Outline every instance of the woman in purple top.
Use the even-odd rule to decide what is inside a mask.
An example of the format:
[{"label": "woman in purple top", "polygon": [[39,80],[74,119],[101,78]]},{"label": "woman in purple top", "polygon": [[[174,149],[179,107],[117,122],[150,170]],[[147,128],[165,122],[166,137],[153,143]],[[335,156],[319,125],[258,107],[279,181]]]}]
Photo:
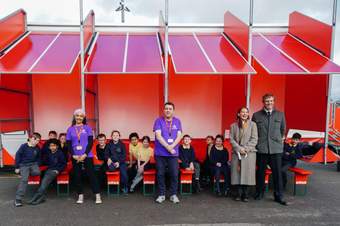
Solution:
[{"label": "woman in purple top", "polygon": [[157,180],[159,192],[156,202],[160,203],[164,202],[165,198],[165,193],[166,189],[165,184],[165,172],[167,168],[170,176],[170,200],[174,203],[180,202],[177,196],[178,180],[178,167],[179,143],[181,139],[182,134],[182,130],[181,121],[177,118],[173,116],[175,106],[172,102],[167,102],[164,106],[164,116],[157,118],[154,124],[153,130],[155,134],[155,156],[157,172]]},{"label": "woman in purple top", "polygon": [[82,179],[81,181],[83,171],[85,171],[90,180],[92,191],[96,195],[96,199],[95,203],[98,204],[102,203],[99,189],[99,185],[94,171],[93,158],[92,148],[93,144],[93,132],[90,126],[87,125],[86,120],[85,112],[81,109],[76,109],[73,116],[72,126],[68,128],[66,137],[68,146],[72,157],[72,162],[74,173],[74,179],[78,195],[77,204],[82,204],[84,199],[82,183]]}]

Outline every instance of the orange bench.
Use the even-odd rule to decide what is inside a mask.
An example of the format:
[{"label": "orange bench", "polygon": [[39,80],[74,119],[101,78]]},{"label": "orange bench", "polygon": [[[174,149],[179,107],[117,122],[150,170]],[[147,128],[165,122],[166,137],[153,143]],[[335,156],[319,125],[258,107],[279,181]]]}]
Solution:
[{"label": "orange bench", "polygon": [[308,178],[312,173],[311,171],[305,170],[301,168],[294,167],[290,167],[289,170],[290,171],[294,173],[294,195],[297,195],[301,193],[297,190],[301,190],[298,188],[302,187],[303,189],[302,195],[305,195],[307,192],[307,188]]},{"label": "orange bench", "polygon": [[[185,195],[192,194],[192,176],[194,173],[194,171],[192,170],[180,169],[180,193],[181,195]],[[189,191],[184,191],[184,187],[187,186],[189,187]]]},{"label": "orange bench", "polygon": [[[150,170],[145,170],[143,174],[143,194],[144,196],[153,195],[155,192],[155,186],[156,174],[156,170],[154,169],[148,169]],[[152,191],[150,192],[147,191],[147,186],[152,186]]]},{"label": "orange bench", "polygon": [[[120,173],[119,171],[115,171],[113,172],[106,172],[107,180],[107,195],[110,196],[118,196],[120,192]],[[117,187],[116,191],[111,192],[111,187],[115,187],[113,186],[117,186]]]}]

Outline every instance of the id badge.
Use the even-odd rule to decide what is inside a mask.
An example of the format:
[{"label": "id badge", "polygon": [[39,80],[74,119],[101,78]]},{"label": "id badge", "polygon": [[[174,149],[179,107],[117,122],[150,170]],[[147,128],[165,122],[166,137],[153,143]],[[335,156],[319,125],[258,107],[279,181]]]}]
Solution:
[{"label": "id badge", "polygon": [[169,142],[167,143],[173,143],[175,141],[171,138],[170,137],[167,141]]},{"label": "id badge", "polygon": [[77,145],[76,148],[76,150],[80,151],[81,149],[82,151],[82,146],[81,145]]}]

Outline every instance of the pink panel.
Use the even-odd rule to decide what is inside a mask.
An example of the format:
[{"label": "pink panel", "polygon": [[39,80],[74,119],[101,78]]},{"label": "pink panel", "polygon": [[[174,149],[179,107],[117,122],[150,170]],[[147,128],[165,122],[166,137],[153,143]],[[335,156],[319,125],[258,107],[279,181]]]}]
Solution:
[{"label": "pink panel", "polygon": [[61,34],[56,40],[32,70],[32,72],[37,72],[66,73],[70,73],[74,65],[79,53],[80,45],[80,40],[79,35]]},{"label": "pink panel", "polygon": [[213,73],[213,70],[209,64],[200,48],[193,35],[169,35],[169,42],[171,50],[172,58],[177,73],[186,73],[205,72],[209,73],[209,72]]},{"label": "pink panel", "polygon": [[241,56],[227,40],[220,34],[214,35],[199,35],[197,36],[201,44],[205,50],[213,64],[218,72],[235,73],[235,74],[242,73],[244,74],[249,73],[256,73],[247,63]]},{"label": "pink panel", "polygon": [[241,51],[243,55],[243,56],[247,57],[248,55],[248,49],[249,49],[248,45],[249,35],[249,26],[235,16],[231,13],[230,12],[226,12],[224,16],[224,31],[227,36],[232,40]]},{"label": "pink panel", "polygon": [[252,39],[253,41],[252,49],[252,53],[253,55],[260,64],[265,68],[268,73],[278,73],[282,74],[291,73],[303,73],[304,71],[286,57],[278,50],[274,47],[262,37],[257,35],[254,35]]},{"label": "pink panel", "polygon": [[156,34],[152,35],[129,35],[128,44],[127,63],[126,68],[126,72],[130,72],[132,73],[136,72],[155,73],[160,72],[158,73],[163,73],[162,63],[161,59],[160,50]]},{"label": "pink panel", "polygon": [[289,56],[293,58],[309,71],[311,72],[328,74],[331,73],[340,73],[340,67],[328,59],[329,58],[324,57],[302,43],[298,41],[289,35],[269,35],[265,36],[278,47],[288,54]]},{"label": "pink panel", "polygon": [[26,73],[28,70],[51,42],[52,42],[56,35],[54,34],[31,34],[25,38],[9,52],[5,55],[0,58],[0,72],[5,73]]},{"label": "pink panel", "polygon": [[299,38],[322,52],[327,56],[330,57],[331,48],[332,34],[332,27],[329,25],[302,14],[298,12],[292,12],[289,17],[289,33]]},{"label": "pink panel", "polygon": [[112,35],[107,34],[103,35],[101,34],[98,38],[86,68],[87,72],[95,72],[99,73],[112,72],[112,73],[117,72],[122,72],[123,68],[126,35]]}]

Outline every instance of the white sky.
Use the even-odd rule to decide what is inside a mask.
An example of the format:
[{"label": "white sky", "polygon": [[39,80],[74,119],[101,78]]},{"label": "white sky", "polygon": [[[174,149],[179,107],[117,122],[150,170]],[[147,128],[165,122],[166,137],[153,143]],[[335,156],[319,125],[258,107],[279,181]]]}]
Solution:
[{"label": "white sky", "polygon": [[[170,4],[169,9],[169,15],[170,23],[193,23],[197,24],[208,23],[223,24],[223,15],[226,10],[230,10],[244,21],[248,21],[249,4],[249,0],[169,0]],[[43,24],[79,24],[79,0],[0,0],[0,19],[19,8],[23,8],[28,13],[28,23]],[[332,16],[332,6],[333,0],[254,0],[254,23],[272,23],[287,24],[289,12],[296,10],[330,24]],[[126,4],[132,12],[126,14],[126,24],[154,25],[158,25],[158,19],[159,11],[164,9],[164,0],[125,0]],[[88,13],[90,9],[94,9],[96,16],[96,24],[120,24],[120,14],[114,11],[119,5],[119,0],[84,0],[84,17]],[[340,4],[338,4],[336,41],[335,42],[335,61],[340,64]],[[333,80],[332,94],[333,98],[340,99],[340,76]]]}]

